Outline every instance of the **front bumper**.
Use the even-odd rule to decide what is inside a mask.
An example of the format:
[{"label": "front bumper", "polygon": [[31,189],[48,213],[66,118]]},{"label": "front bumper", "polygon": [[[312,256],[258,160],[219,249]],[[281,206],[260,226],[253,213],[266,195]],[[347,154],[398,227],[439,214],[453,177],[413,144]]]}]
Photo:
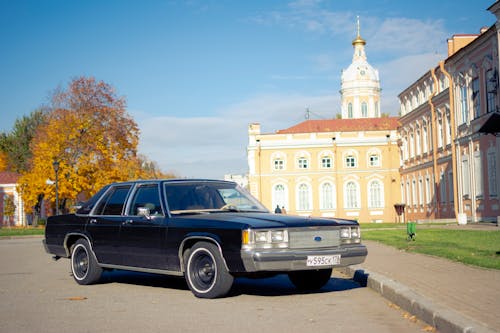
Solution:
[{"label": "front bumper", "polygon": [[[342,267],[363,263],[368,253],[366,246],[359,244],[332,248],[316,249],[262,249],[242,250],[241,255],[246,272],[273,271],[285,271],[306,270],[327,268]],[[306,266],[307,256],[325,256],[328,255],[341,255],[340,265],[320,266]]]}]

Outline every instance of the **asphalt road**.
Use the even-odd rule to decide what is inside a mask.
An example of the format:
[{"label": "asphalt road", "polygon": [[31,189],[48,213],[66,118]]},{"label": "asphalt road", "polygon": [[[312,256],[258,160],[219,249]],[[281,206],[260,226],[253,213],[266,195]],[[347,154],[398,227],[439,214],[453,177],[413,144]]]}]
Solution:
[{"label": "asphalt road", "polygon": [[297,292],[285,276],[259,280],[237,279],[230,296],[224,299],[208,300],[197,299],[191,293],[182,279],[150,274],[116,271],[104,273],[102,283],[90,286],[80,286],[72,279],[67,258],[56,262],[43,250],[40,237],[19,239],[0,240],[0,332],[201,332],[405,332],[422,332],[425,326],[423,322],[407,319],[408,315],[368,288],[363,288],[336,272],[331,280],[320,292],[303,294]]}]

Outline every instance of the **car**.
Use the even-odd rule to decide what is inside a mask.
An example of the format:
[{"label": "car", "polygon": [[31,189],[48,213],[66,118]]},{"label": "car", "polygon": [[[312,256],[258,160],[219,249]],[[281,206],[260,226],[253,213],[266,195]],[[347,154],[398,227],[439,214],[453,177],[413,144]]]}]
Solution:
[{"label": "car", "polygon": [[156,273],[184,277],[189,288],[197,298],[217,298],[227,296],[236,277],[262,277],[286,273],[294,286],[301,290],[316,290],[322,288],[330,279],[333,268],[363,263],[367,255],[367,249],[361,242],[359,223],[355,221],[331,218],[306,217],[271,213],[256,199],[234,182],[214,180],[167,179],[124,182],[109,184],[99,191],[73,214],[58,215],[49,217],[46,224],[44,243],[45,250],[56,259],[69,257],[72,276],[78,284],[87,285],[99,282],[103,270],[115,269]]}]

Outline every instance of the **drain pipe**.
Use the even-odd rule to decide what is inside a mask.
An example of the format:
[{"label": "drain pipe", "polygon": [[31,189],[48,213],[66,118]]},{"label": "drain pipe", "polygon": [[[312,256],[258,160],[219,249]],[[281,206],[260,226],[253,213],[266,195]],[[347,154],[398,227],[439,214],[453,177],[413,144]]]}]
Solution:
[{"label": "drain pipe", "polygon": [[430,72],[434,83],[434,87],[428,101],[431,111],[432,137],[432,148],[433,160],[434,182],[434,195],[436,202],[436,211],[435,216],[436,218],[440,217],[440,193],[438,184],[439,180],[437,161],[437,124],[437,118],[435,108],[432,99],[436,96],[438,87],[438,82],[437,78],[435,74],[435,70],[433,67]]},{"label": "drain pipe", "polygon": [[444,67],[444,62],[442,59],[439,63],[440,68],[443,74],[448,78],[449,84],[449,94],[450,114],[451,140],[452,165],[453,183],[453,193],[454,207],[455,217],[458,223],[459,216],[458,207],[458,191],[457,180],[458,176],[457,171],[456,148],[456,142],[455,144],[456,136],[455,111],[454,104],[454,88],[453,81],[451,76]]}]

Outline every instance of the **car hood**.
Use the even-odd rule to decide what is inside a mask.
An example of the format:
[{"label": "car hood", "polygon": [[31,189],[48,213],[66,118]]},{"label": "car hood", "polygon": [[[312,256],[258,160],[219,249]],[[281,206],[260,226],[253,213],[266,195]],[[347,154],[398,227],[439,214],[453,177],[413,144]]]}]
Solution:
[{"label": "car hood", "polygon": [[219,213],[185,215],[181,217],[184,218],[200,221],[208,221],[224,223],[234,223],[244,225],[244,228],[291,228],[296,227],[319,226],[357,225],[357,221],[332,218],[304,217],[300,216],[265,213],[231,212],[221,212]]}]

